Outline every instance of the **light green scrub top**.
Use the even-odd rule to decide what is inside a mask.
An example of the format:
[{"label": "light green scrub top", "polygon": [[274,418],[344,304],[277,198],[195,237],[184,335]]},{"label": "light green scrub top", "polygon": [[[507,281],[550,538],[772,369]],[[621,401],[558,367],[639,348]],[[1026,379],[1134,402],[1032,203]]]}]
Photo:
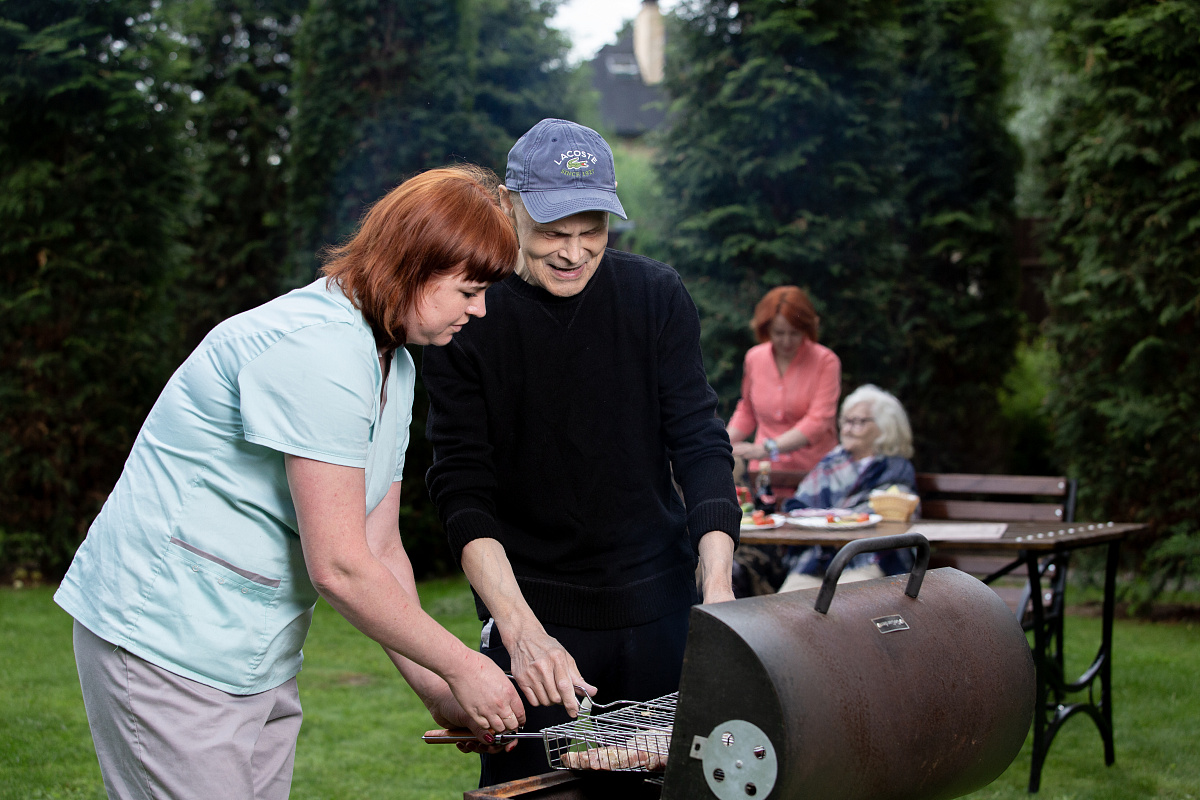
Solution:
[{"label": "light green scrub top", "polygon": [[55,595],[56,602],[94,634],[172,672],[233,694],[250,694],[273,688],[297,674],[317,594],[306,571],[284,467],[284,453],[365,470],[367,513],[381,502],[393,482],[401,479],[411,420],[415,372],[411,356],[402,348],[394,354],[382,409],[383,376],[371,328],[337,285],[321,280],[218,324],[172,376],[142,426],[123,471]]}]

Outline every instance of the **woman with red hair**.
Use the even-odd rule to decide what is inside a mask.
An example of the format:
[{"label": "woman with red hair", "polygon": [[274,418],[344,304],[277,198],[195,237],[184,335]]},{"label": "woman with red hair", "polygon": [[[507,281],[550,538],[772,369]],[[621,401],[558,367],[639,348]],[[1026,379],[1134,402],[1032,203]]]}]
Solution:
[{"label": "woman with red hair", "polygon": [[[840,360],[832,351],[818,343],[819,318],[805,292],[796,286],[781,286],[768,291],[756,306],[752,327],[760,343],[747,352],[744,362],[742,395],[727,428],[735,456],[750,460],[750,471],[756,471],[760,461],[770,461],[773,471],[787,471],[798,482],[837,442],[836,418],[841,376]],[[753,434],[753,442],[745,441]]]},{"label": "woman with red hair", "polygon": [[323,278],[217,325],[170,379],[144,423],[117,483],[80,548],[54,599],[74,618],[74,646],[85,706],[109,797],[282,800],[289,795],[301,711],[295,678],[315,603],[320,595],[386,652],[441,725],[468,725],[483,739],[524,722],[524,708],[511,682],[491,660],[466,646],[422,611],[399,530],[400,484],[412,415],[415,369],[404,344],[445,345],[469,319],[485,315],[484,289],[511,273],[517,257],[516,233],[498,206],[495,176],[475,167],[429,170],[401,184],[370,209],[353,238],[327,254]]}]

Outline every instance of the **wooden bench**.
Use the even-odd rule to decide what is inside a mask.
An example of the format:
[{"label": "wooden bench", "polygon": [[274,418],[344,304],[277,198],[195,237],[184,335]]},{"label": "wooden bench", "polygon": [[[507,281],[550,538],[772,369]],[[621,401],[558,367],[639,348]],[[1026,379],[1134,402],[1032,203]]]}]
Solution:
[{"label": "wooden bench", "polygon": [[[989,475],[952,473],[917,473],[917,489],[921,497],[921,516],[926,519],[1006,521],[1074,521],[1077,481],[1059,476]],[[1009,575],[1023,563],[1001,556],[987,556],[955,551],[952,547],[938,546],[931,557],[930,568],[950,566],[977,577],[990,585],[1025,625],[1029,624],[1029,582]],[[1047,617],[1060,613],[1066,574],[1066,558],[1064,554],[1046,557],[1039,565],[1040,575],[1049,581],[1044,595]]]},{"label": "wooden bench", "polygon": [[922,517],[930,519],[1009,521],[1057,521],[1070,522],[1074,520],[1076,481],[1064,477],[943,473],[917,473],[917,488],[922,498]]}]

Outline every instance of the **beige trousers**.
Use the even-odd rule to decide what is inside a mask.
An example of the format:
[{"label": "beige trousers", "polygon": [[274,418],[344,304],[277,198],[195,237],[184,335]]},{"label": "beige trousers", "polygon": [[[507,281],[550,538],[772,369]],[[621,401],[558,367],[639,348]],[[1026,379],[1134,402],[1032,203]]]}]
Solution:
[{"label": "beige trousers", "polygon": [[174,674],[152,664],[96,636],[77,621],[73,630],[74,649],[86,711],[109,800],[286,800],[290,792],[296,741],[303,716],[295,677],[275,689],[252,695],[233,695]]}]

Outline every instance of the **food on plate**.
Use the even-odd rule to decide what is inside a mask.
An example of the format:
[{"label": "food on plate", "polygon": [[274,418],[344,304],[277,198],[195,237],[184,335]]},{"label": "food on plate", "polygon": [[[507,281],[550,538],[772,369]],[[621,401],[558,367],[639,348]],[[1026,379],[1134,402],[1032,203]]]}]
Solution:
[{"label": "food on plate", "polygon": [[749,525],[762,526],[772,526],[776,524],[776,520],[772,516],[767,514],[762,510],[755,510],[749,514],[743,513],[741,520],[741,525],[745,526]]},{"label": "food on plate", "polygon": [[845,516],[857,513],[850,509],[834,508],[825,509],[815,508],[803,508],[799,509],[794,509],[788,512],[788,516],[794,518],[810,518],[817,517],[822,519],[831,514],[838,516]]},{"label": "food on plate", "polygon": [[829,524],[857,524],[870,521],[870,514],[863,512],[858,513],[851,513],[847,515],[827,514],[824,520]]},{"label": "food on plate", "polygon": [[[824,509],[816,514],[809,513],[801,515],[792,514],[788,520],[790,524],[798,527],[823,530],[854,529],[872,527],[883,519],[877,514],[862,512],[858,512],[846,509]],[[810,508],[804,511],[812,511]]]}]

